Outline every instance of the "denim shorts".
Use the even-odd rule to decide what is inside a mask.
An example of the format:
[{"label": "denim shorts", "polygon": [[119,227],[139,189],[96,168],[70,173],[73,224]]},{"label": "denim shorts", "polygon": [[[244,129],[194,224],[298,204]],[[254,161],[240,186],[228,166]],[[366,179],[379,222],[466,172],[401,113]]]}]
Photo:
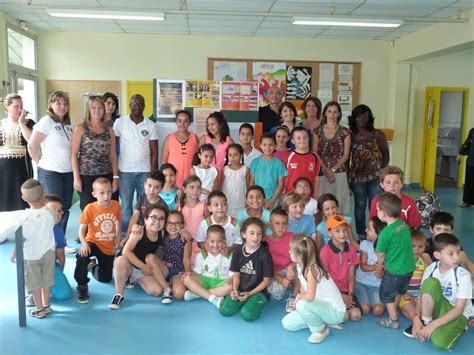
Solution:
[{"label": "denim shorts", "polygon": [[356,282],[355,290],[355,294],[360,303],[361,304],[365,304],[372,305],[381,304],[380,298],[379,295],[379,291],[380,287],[376,286],[370,286],[362,283]]},{"label": "denim shorts", "polygon": [[412,276],[413,272],[401,275],[394,275],[385,270],[380,287],[380,294],[379,292],[380,299],[383,304],[394,303],[397,295],[404,295],[407,291],[409,284],[409,282]]},{"label": "denim shorts", "polygon": [[168,267],[168,274],[166,278],[167,283],[168,282],[171,282],[171,280],[174,276],[178,275],[183,272],[183,270],[179,268],[174,268],[170,267],[169,269]]}]

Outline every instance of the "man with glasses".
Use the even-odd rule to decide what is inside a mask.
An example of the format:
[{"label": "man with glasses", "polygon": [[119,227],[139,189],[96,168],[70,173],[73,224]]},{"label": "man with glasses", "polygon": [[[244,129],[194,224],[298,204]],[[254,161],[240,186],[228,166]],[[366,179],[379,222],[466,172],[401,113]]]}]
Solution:
[{"label": "man with glasses", "polygon": [[122,216],[122,230],[127,231],[128,224],[133,212],[132,207],[133,198],[135,192],[138,196],[143,192],[145,179],[149,171],[157,168],[158,160],[158,133],[157,126],[149,119],[144,117],[143,113],[145,106],[145,101],[142,95],[136,94],[130,98],[130,114],[117,119],[113,126],[116,136],[120,138],[119,176],[113,178],[120,178],[120,192]]}]

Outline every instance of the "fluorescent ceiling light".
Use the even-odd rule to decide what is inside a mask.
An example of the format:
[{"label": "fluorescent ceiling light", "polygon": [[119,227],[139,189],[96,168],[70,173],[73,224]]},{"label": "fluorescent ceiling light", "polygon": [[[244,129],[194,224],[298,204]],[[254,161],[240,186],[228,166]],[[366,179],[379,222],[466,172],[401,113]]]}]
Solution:
[{"label": "fluorescent ceiling light", "polygon": [[401,20],[373,19],[347,18],[340,18],[329,16],[331,17],[293,17],[292,23],[296,25],[305,25],[328,26],[337,26],[360,27],[384,27],[393,28],[398,27],[404,22]]},{"label": "fluorescent ceiling light", "polygon": [[51,9],[49,8],[45,11],[51,16],[57,17],[80,18],[105,19],[132,20],[153,21],[163,21],[165,18],[165,14],[161,12],[144,12],[122,11],[96,10],[62,9]]}]

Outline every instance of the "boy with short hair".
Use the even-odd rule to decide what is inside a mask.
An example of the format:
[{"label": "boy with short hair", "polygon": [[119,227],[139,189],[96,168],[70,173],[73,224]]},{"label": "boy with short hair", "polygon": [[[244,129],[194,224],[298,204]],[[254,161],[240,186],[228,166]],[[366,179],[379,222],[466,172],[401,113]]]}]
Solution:
[{"label": "boy with short hair", "polygon": [[[76,267],[74,273],[74,277],[77,282],[77,301],[82,304],[89,302],[88,283],[91,280],[86,276],[89,270],[97,281],[106,283],[111,281],[112,277],[112,272],[115,255],[115,250],[119,245],[121,234],[121,212],[119,202],[112,200],[112,187],[109,180],[103,178],[99,178],[94,181],[92,194],[98,201],[88,204],[83,211],[80,217],[79,238],[81,243],[81,247],[76,256]],[[90,257],[96,257],[97,261],[93,259]]]},{"label": "boy with short hair", "polygon": [[56,212],[56,223],[54,227],[55,249],[55,277],[54,284],[51,288],[51,297],[58,300],[62,301],[70,299],[72,296],[72,289],[64,273],[65,259],[65,252],[66,242],[64,233],[59,223],[60,223],[63,212],[62,207],[62,201],[60,196],[50,194],[45,196],[45,203],[48,208],[50,208]]},{"label": "boy with short hair", "polygon": [[310,147],[308,131],[303,126],[296,126],[291,133],[291,141],[295,147],[294,149],[287,152],[284,157],[284,161],[288,174],[285,184],[285,194],[287,194],[294,191],[294,184],[296,180],[302,177],[307,177],[312,184],[313,190],[313,197],[316,198],[319,196],[319,177],[320,163],[316,155],[310,151]]},{"label": "boy with short hair", "polygon": [[[411,227],[416,227],[422,225],[422,220],[419,212],[417,208],[416,201],[407,195],[403,194],[401,191],[404,185],[404,173],[399,167],[393,166],[387,166],[380,171],[380,185],[384,192],[389,192],[400,198],[402,202],[401,212],[399,218]],[[377,210],[376,208],[378,199],[380,195],[378,195],[372,200],[370,208],[370,218],[377,216]]]},{"label": "boy with short hair", "polygon": [[[144,190],[138,197],[134,212],[129,222],[125,238],[125,242],[131,232],[131,227],[135,224],[144,225],[144,219],[143,214],[146,208],[150,205],[156,205],[168,212],[168,207],[165,201],[160,197],[160,193],[164,186],[165,182],[165,176],[161,171],[157,170],[151,170],[148,174],[144,182]],[[122,244],[124,245],[124,241]]]},{"label": "boy with short hair", "polygon": [[254,138],[254,127],[249,123],[244,123],[240,126],[239,131],[238,138],[243,149],[244,153],[244,165],[250,168],[252,161],[262,155],[262,154],[259,150],[252,146],[252,142]]},{"label": "boy with short hair", "polygon": [[242,239],[240,233],[240,228],[236,219],[227,214],[227,208],[228,208],[226,195],[220,191],[212,191],[208,197],[208,209],[211,214],[212,215],[201,222],[196,236],[196,240],[201,248],[205,248],[203,244],[205,242],[207,230],[211,225],[217,224],[222,226],[225,230],[226,244],[221,253],[224,255],[230,254],[237,246],[242,244]]},{"label": "boy with short hair", "polygon": [[[416,307],[416,312],[413,320],[412,335],[421,341],[431,339],[432,345],[439,350],[448,351],[452,350],[458,339],[466,329],[469,318],[472,314],[472,285],[471,276],[467,270],[460,265],[460,250],[459,241],[454,235],[447,233],[440,233],[434,241],[435,250],[434,255],[438,261],[430,265],[424,272],[420,294]],[[406,332],[410,331],[409,327]]]},{"label": "boy with short hair", "polygon": [[378,196],[377,206],[376,204],[378,218],[383,222],[387,223],[378,236],[376,249],[377,257],[377,267],[381,268],[386,267],[383,275],[379,293],[381,302],[386,305],[389,316],[389,318],[378,318],[377,324],[384,327],[395,329],[399,328],[397,309],[401,296],[406,294],[415,266],[414,255],[409,227],[399,218],[402,208],[402,200],[392,192],[385,192]]},{"label": "boy with short hair", "polygon": [[[430,224],[430,230],[432,237],[427,239],[427,246],[426,251],[430,256],[433,261],[434,259],[434,252],[435,250],[434,245],[434,241],[437,235],[444,233],[448,233],[452,234],[454,230],[454,218],[451,213],[440,211],[435,213],[432,217]],[[460,261],[463,266],[474,276],[474,265],[470,259],[461,246],[460,247]]]},{"label": "boy with short hair", "polygon": [[361,262],[354,247],[346,241],[347,229],[351,227],[341,214],[335,214],[327,218],[326,223],[327,233],[332,239],[320,250],[320,257],[331,277],[333,279],[342,295],[343,300],[347,308],[345,319],[349,319],[353,321],[358,321],[361,316],[361,307],[354,293],[357,267]]},{"label": "boy with short hair", "polygon": [[266,208],[270,210],[276,205],[283,191],[285,178],[288,174],[282,161],[274,156],[275,147],[276,145],[275,136],[271,133],[265,133],[261,136],[260,143],[260,147],[263,154],[252,162],[250,169],[251,176],[249,185],[256,185],[260,186],[264,189],[266,200]]},{"label": "boy with short hair", "polygon": [[[34,179],[29,179],[21,185],[22,198],[31,207],[24,210],[0,213],[0,221],[1,234],[7,234],[17,229],[22,226],[23,237],[24,241],[23,247],[25,278],[25,284],[27,292],[31,293],[36,307],[29,310],[29,315],[38,318],[43,318],[52,311],[50,305],[50,289],[54,283],[54,263],[55,259],[54,236],[53,231],[55,223],[58,218],[55,211],[45,206],[45,196],[43,188],[40,182]],[[14,248],[11,259],[14,263],[16,259],[16,251]]]},{"label": "boy with short hair", "polygon": [[[291,260],[289,253],[291,240],[295,238],[295,234],[288,231],[289,218],[287,212],[281,208],[276,208],[271,212],[269,225],[271,229],[272,233],[264,239],[267,243],[269,251],[272,256],[274,273],[273,277],[267,289],[271,296],[278,300],[283,298],[286,291],[294,282],[296,278],[296,265]],[[294,288],[292,300],[287,301],[288,309],[294,301],[300,288]]]}]

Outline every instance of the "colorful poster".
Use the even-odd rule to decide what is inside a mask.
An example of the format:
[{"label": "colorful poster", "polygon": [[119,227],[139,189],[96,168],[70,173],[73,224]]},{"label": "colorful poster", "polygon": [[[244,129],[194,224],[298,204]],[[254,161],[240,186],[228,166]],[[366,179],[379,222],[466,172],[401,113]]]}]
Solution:
[{"label": "colorful poster", "polygon": [[237,82],[221,81],[221,110],[258,111],[258,88],[259,84],[255,81]]},{"label": "colorful poster", "polygon": [[286,99],[293,100],[303,100],[311,95],[311,88],[312,68],[308,67],[288,66],[286,72]]},{"label": "colorful poster", "polygon": [[157,105],[156,109],[157,117],[160,118],[171,118],[175,117],[175,113],[180,110],[184,110],[185,84],[185,80],[162,80],[156,79],[156,95],[157,99],[156,105]]},{"label": "colorful poster", "polygon": [[266,96],[268,89],[272,86],[276,86],[280,87],[283,93],[283,96],[285,96],[286,88],[286,63],[274,62],[252,62],[252,79],[258,81],[259,85],[259,105],[264,106],[268,104]]},{"label": "colorful poster", "polygon": [[213,76],[213,80],[218,81],[247,81],[247,62],[235,62],[219,61],[215,61],[214,64]]},{"label": "colorful poster", "polygon": [[207,127],[206,123],[208,116],[212,113],[216,111],[219,111],[219,109],[211,108],[201,108],[197,107],[193,109],[193,113],[194,133],[195,133],[200,137],[204,134],[206,133],[206,129]]},{"label": "colorful poster", "polygon": [[219,82],[213,81],[186,81],[186,107],[207,107],[220,108],[220,86]]}]

